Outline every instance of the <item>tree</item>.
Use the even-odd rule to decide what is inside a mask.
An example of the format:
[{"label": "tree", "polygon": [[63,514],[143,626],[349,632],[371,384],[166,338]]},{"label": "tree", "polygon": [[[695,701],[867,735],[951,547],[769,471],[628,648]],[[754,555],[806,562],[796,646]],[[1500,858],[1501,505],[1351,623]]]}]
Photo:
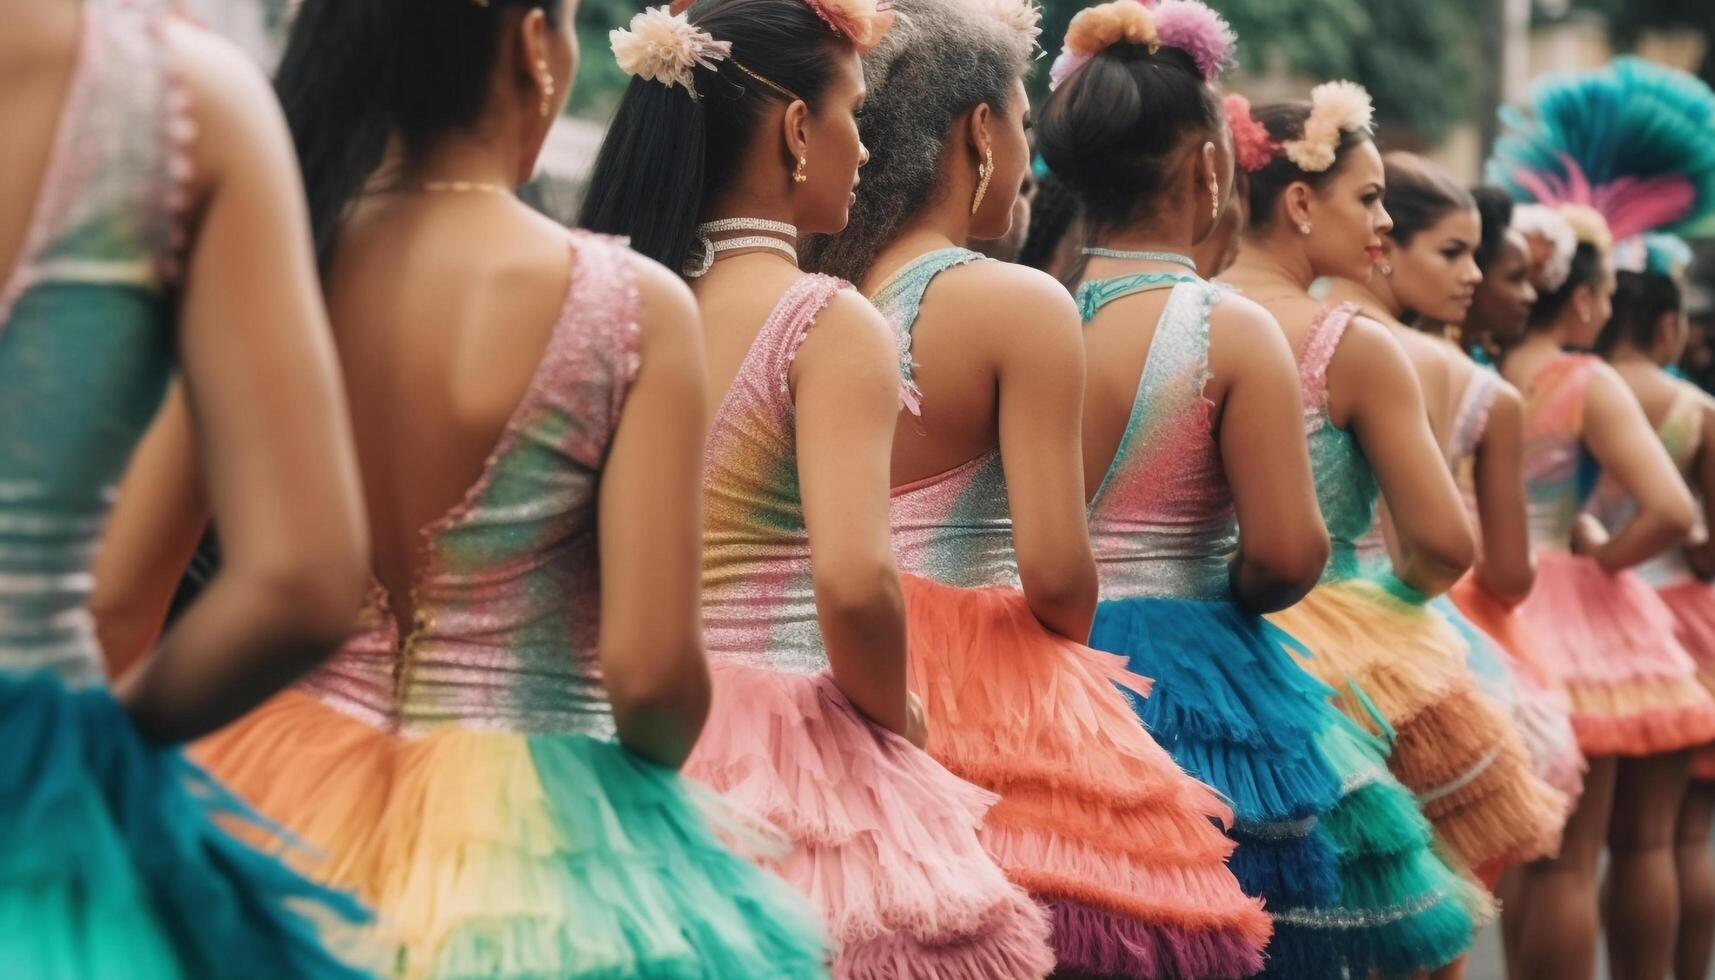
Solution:
[{"label": "tree", "polygon": [[1628,50],[1634,48],[1643,33],[1650,30],[1686,30],[1702,34],[1706,41],[1702,62],[1694,71],[1705,81],[1715,86],[1715,3],[1695,0],[1575,0],[1575,7],[1600,13],[1606,18],[1617,49]]}]

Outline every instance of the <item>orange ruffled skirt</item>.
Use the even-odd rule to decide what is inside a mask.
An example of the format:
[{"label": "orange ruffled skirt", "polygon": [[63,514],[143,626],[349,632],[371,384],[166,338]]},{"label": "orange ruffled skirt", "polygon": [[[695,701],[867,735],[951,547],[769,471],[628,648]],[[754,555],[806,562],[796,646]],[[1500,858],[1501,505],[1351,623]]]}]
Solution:
[{"label": "orange ruffled skirt", "polygon": [[[1715,585],[1697,580],[1693,580],[1660,589],[1658,593],[1673,614],[1676,636],[1693,661],[1697,678],[1705,689],[1715,695]],[[1715,745],[1699,749],[1692,762],[1692,778],[1702,781],[1715,781]]]},{"label": "orange ruffled skirt", "polygon": [[955,774],[1000,795],[982,826],[982,842],[1010,877],[1052,908],[1056,954],[1060,967],[1111,976],[1235,977],[1258,972],[1272,926],[1258,899],[1247,897],[1225,863],[1234,846],[1219,828],[1232,814],[1212,790],[1188,776],[1148,734],[1121,688],[1145,695],[1150,681],[1127,671],[1125,659],[1060,637],[1041,626],[1021,592],[1004,588],[955,588],[914,576],[903,577],[910,630],[910,686],[922,698],[928,721],[928,752]]},{"label": "orange ruffled skirt", "polygon": [[1488,877],[1512,865],[1557,853],[1566,806],[1565,798],[1533,774],[1523,740],[1505,709],[1480,693],[1464,657],[1464,642],[1454,628],[1421,602],[1408,600],[1369,580],[1358,579],[1321,584],[1295,606],[1266,617],[1315,652],[1299,661],[1307,671],[1337,690],[1336,703],[1347,716],[1366,726],[1373,725],[1369,709],[1351,688],[1354,683],[1366,693],[1397,735],[1388,766],[1413,793],[1441,839],[1466,866]]},{"label": "orange ruffled skirt", "polygon": [[1586,756],[1643,756],[1679,750],[1715,741],[1715,698],[1697,679],[1696,665],[1676,636],[1676,620],[1667,603],[1634,572],[1608,573],[1591,558],[1560,552],[1540,553],[1535,587],[1518,612],[1561,679],[1570,701],[1573,725]]}]

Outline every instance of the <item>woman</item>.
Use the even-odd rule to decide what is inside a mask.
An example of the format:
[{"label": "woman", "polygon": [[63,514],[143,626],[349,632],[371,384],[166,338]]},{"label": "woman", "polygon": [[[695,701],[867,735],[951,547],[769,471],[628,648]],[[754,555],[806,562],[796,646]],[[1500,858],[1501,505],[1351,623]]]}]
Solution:
[{"label": "woman", "polygon": [[[1705,510],[1691,539],[1637,566],[1637,572],[1656,590],[1673,614],[1676,635],[1697,664],[1697,676],[1706,688],[1715,685],[1715,590],[1708,581],[1715,559],[1708,537],[1706,515],[1715,492],[1715,400],[1666,370],[1678,361],[1686,340],[1681,281],[1674,267],[1691,258],[1682,241],[1664,236],[1647,236],[1629,243],[1639,269],[1618,272],[1612,317],[1597,339],[1597,349],[1632,391],[1682,477],[1695,488]],[[1707,974],[1715,900],[1715,868],[1708,851],[1711,818],[1715,815],[1715,784],[1709,781],[1715,749],[1696,749],[1691,766],[1693,778],[1683,792],[1676,822],[1660,828],[1669,837],[1653,839],[1657,853],[1672,848],[1678,897],[1678,937],[1673,961],[1675,976],[1695,977]],[[1612,480],[1598,484],[1594,509],[1607,527],[1621,528],[1636,508]]]},{"label": "woman", "polygon": [[[1439,594],[1470,564],[1472,543],[1453,482],[1438,451],[1412,367],[1382,324],[1356,314],[1355,306],[1323,304],[1307,291],[1318,275],[1366,280],[1382,252],[1381,238],[1393,224],[1382,204],[1386,174],[1371,137],[1368,93],[1350,83],[1329,83],[1314,90],[1311,101],[1263,107],[1253,116],[1257,127],[1250,135],[1249,222],[1236,263],[1221,279],[1271,311],[1297,355],[1309,448],[1319,503],[1333,542],[1333,556],[1318,586],[1299,603],[1268,617],[1314,651],[1300,660],[1306,670],[1337,688],[1339,706],[1360,723],[1373,724],[1376,713],[1398,732],[1389,763],[1405,784],[1417,792],[1446,786],[1462,774],[1479,770],[1476,793],[1447,793],[1429,813],[1443,833],[1472,827],[1462,804],[1490,797],[1479,763],[1508,729],[1495,706],[1477,696],[1455,635],[1420,608],[1361,578],[1355,544],[1372,525],[1377,491],[1388,501],[1397,537],[1399,580],[1421,595]],[[1470,913],[1486,911],[1472,892],[1444,878],[1439,903],[1461,918],[1412,951],[1417,959],[1386,964],[1383,973],[1437,968],[1455,961],[1470,946]],[[1413,890],[1389,892],[1388,914],[1403,916],[1420,905]],[[1457,842],[1475,851],[1484,838],[1463,832]]]},{"label": "woman", "polygon": [[[9,750],[0,771],[0,961],[12,976],[178,978],[251,976],[260,962],[278,976],[328,978],[361,976],[319,942],[316,929],[361,917],[351,900],[312,885],[234,839],[216,820],[234,817],[262,836],[252,814],[172,746],[232,720],[325,657],[343,634],[361,596],[366,539],[344,406],[315,292],[303,212],[276,103],[240,52],[150,6],[98,0],[5,1],[0,53],[10,76],[0,118],[8,135],[0,155],[0,564],[0,734]],[[183,373],[205,458],[211,504],[230,531],[228,564],[148,660],[109,691],[89,609],[90,569],[117,480],[175,369]]]},{"label": "woman", "polygon": [[984,842],[1009,876],[1051,907],[1059,967],[1108,976],[1238,976],[1258,970],[1269,921],[1222,864],[1229,846],[1212,820],[1228,816],[1215,795],[1186,777],[1146,732],[1116,684],[1142,692],[1149,682],[1125,671],[1123,661],[1083,647],[1096,605],[1096,572],[1085,528],[1080,432],[1084,363],[1076,309],[1058,282],[1037,271],[988,261],[955,243],[1005,232],[1019,173],[1027,167],[1025,74],[1035,46],[1036,11],[1022,4],[974,8],[958,0],[905,0],[895,6],[901,22],[864,62],[871,88],[861,128],[867,145],[877,146],[847,230],[816,248],[818,267],[854,278],[900,333],[901,368],[916,397],[899,419],[892,457],[894,552],[905,576],[912,688],[925,698],[931,754],[958,774],[1001,795],[984,828]]},{"label": "woman", "polygon": [[596,164],[583,219],[594,228],[628,234],[639,250],[686,271],[704,316],[708,369],[717,399],[704,463],[709,505],[704,534],[703,612],[714,663],[711,721],[687,768],[746,813],[784,829],[791,847],[773,866],[802,891],[833,937],[836,976],[857,978],[1040,977],[1053,967],[1046,916],[984,853],[976,832],[993,797],[950,774],[920,749],[926,734],[921,705],[907,692],[905,612],[887,528],[889,459],[901,389],[897,348],[881,315],[842,281],[797,268],[798,234],[838,232],[846,223],[864,157],[856,116],[867,94],[860,55],[883,37],[891,17],[862,4],[768,0],[701,0],[676,17],[661,9],[642,14],[616,52],[633,80]]},{"label": "woman", "polygon": [[400,974],[432,977],[817,975],[825,955],[815,925],[786,886],[724,849],[677,774],[707,713],[709,687],[697,621],[698,477],[704,393],[694,305],[673,276],[612,243],[547,223],[517,199],[574,75],[573,6],[553,0],[351,5],[340,0],[309,0],[300,10],[279,72],[324,254],[324,282],[352,403],[379,556],[368,631],[300,696],[224,734],[206,754],[237,772],[267,808],[329,850],[383,912]]}]

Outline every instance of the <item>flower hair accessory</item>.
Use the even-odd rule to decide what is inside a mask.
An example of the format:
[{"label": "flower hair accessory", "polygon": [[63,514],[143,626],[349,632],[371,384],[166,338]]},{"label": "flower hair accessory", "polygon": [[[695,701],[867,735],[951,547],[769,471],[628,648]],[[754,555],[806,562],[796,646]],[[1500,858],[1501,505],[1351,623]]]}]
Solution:
[{"label": "flower hair accessory", "polygon": [[700,98],[695,86],[693,71],[697,67],[713,70],[720,61],[730,57],[731,42],[717,40],[707,32],[689,23],[686,13],[673,13],[665,6],[645,10],[633,16],[628,28],[610,31],[610,45],[618,66],[628,75],[658,82],[670,88],[676,85],[683,86],[693,99]]},{"label": "flower hair accessory", "polygon": [[1016,31],[1035,47],[1042,32],[1041,22],[1042,10],[1033,0],[975,0],[974,6],[998,21]]},{"label": "flower hair accessory", "polygon": [[1161,45],[1181,50],[1193,59],[1205,81],[1214,82],[1234,62],[1237,37],[1227,21],[1211,8],[1198,0],[1163,0],[1153,10]]},{"label": "flower hair accessory", "polygon": [[1531,245],[1533,264],[1540,263],[1540,278],[1536,285],[1546,291],[1555,291],[1563,284],[1570,273],[1570,266],[1578,243],[1576,232],[1557,209],[1543,204],[1517,204],[1514,209],[1510,227],[1524,235]]},{"label": "flower hair accessory", "polygon": [[1066,33],[1062,51],[1050,68],[1050,90],[1057,89],[1066,79],[1103,50],[1116,44],[1125,43],[1145,46],[1153,53],[1161,48],[1162,42],[1154,12],[1136,0],[1111,0],[1079,12],[1073,18]]},{"label": "flower hair accessory", "polygon": [[1360,85],[1347,81],[1332,81],[1317,86],[1312,90],[1310,114],[1304,125],[1303,135],[1298,139],[1283,142],[1282,149],[1290,160],[1305,173],[1323,173],[1335,164],[1342,133],[1370,134],[1373,130],[1373,106],[1368,92]]},{"label": "flower hair accessory", "polygon": [[850,41],[860,54],[866,54],[873,50],[891,28],[895,19],[891,0],[804,0],[807,6],[835,32]]},{"label": "flower hair accessory", "polygon": [[1555,209],[1572,229],[1579,244],[1586,244],[1605,254],[1611,253],[1613,246],[1613,238],[1606,218],[1595,208],[1584,204],[1566,203]]},{"label": "flower hair accessory", "polygon": [[1264,168],[1280,149],[1263,125],[1251,116],[1251,104],[1245,96],[1237,93],[1228,93],[1222,101],[1232,139],[1235,161],[1247,173],[1254,173]]}]

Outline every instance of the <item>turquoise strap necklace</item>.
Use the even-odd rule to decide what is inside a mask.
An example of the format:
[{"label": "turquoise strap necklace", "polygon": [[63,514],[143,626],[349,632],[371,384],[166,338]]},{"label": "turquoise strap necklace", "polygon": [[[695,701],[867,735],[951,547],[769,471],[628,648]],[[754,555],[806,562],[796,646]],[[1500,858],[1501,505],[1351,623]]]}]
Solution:
[{"label": "turquoise strap necklace", "polygon": [[1082,253],[1087,256],[1136,261],[1152,261],[1178,265],[1195,272],[1196,264],[1191,258],[1177,253],[1153,251],[1137,251],[1119,250],[1097,247],[1085,247]]}]

